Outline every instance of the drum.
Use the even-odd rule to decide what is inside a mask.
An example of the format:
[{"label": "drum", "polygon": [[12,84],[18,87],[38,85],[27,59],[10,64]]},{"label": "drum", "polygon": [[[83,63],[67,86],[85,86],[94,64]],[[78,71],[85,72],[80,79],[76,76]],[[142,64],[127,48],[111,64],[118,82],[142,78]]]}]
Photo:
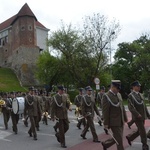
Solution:
[{"label": "drum", "polygon": [[24,104],[25,100],[24,97],[17,97],[13,99],[12,104],[12,109],[15,115],[16,114],[23,114],[24,112]]}]

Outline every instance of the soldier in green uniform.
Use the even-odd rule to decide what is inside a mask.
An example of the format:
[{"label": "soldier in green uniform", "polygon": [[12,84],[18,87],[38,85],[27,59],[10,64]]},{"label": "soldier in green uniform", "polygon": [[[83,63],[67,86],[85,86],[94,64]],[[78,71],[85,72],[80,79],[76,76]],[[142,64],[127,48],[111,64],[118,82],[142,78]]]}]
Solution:
[{"label": "soldier in green uniform", "polygon": [[68,101],[66,96],[64,94],[63,96],[64,87],[60,85],[59,87],[58,85],[58,93],[56,95],[52,97],[51,112],[51,120],[54,121],[57,117],[57,119],[59,123],[59,133],[58,131],[55,135],[57,138],[58,142],[60,142],[62,148],[66,148],[67,147],[66,145],[65,138],[65,134],[68,130],[69,129],[68,112],[67,112],[70,107],[70,102]]},{"label": "soldier in green uniform", "polygon": [[[74,102],[74,103],[78,109],[78,112],[80,116],[82,116],[81,103],[82,98],[83,94],[83,88],[79,88],[79,94],[75,97]],[[83,119],[78,120],[77,126],[80,130],[81,129],[81,125],[82,123],[85,128],[86,122],[85,118],[81,118]]]},{"label": "soldier in green uniform", "polygon": [[[124,122],[127,122],[127,116],[123,105],[123,101],[120,93],[119,92],[120,88],[121,90],[121,84],[120,80],[112,80],[111,86],[109,91],[105,94],[103,95],[102,104],[102,111],[104,122],[104,128],[108,130],[110,133],[110,129],[111,129],[113,136],[112,138],[107,140],[103,142],[102,141],[102,145],[104,149],[105,150],[114,144],[117,143],[117,150],[124,150],[123,143],[123,134]],[[114,139],[115,137],[116,141]]]},{"label": "soldier in green uniform", "polygon": [[8,122],[10,118],[10,114],[11,112],[9,108],[10,108],[9,99],[8,98],[8,94],[7,93],[3,93],[3,98],[1,98],[5,101],[5,105],[2,106],[2,110],[4,122],[5,128],[7,131],[8,127]]},{"label": "soldier in green uniform", "polygon": [[128,106],[130,111],[132,115],[132,119],[133,119],[138,129],[139,130],[135,131],[128,135],[126,137],[128,141],[129,145],[131,145],[131,141],[132,141],[137,137],[140,135],[142,144],[143,144],[142,146],[142,150],[149,150],[149,146],[147,144],[147,138],[146,131],[144,125],[145,120],[147,117],[150,118],[150,116],[148,112],[147,107],[145,106],[143,97],[141,93],[140,94],[140,90],[141,84],[138,82],[140,81],[134,81],[131,85],[133,89],[133,91],[129,94],[128,99]]},{"label": "soldier in green uniform", "polygon": [[93,120],[94,118],[94,110],[99,117],[101,116],[96,106],[95,100],[93,95],[92,97],[92,88],[89,86],[88,86],[84,89],[86,89],[86,95],[83,96],[81,102],[82,103],[81,106],[82,113],[85,118],[86,118],[87,122],[86,126],[85,127],[80,136],[84,139],[86,139],[86,134],[89,128],[90,127],[93,138],[93,142],[101,142],[98,139],[98,138],[95,128]]},{"label": "soldier in green uniform", "polygon": [[18,125],[19,118],[19,114],[14,114],[13,110],[12,109],[12,101],[15,97],[16,99],[16,93],[12,92],[10,93],[9,104],[11,105],[9,105],[11,112],[12,126],[13,124],[12,128],[14,133],[17,134],[18,132],[17,123]]},{"label": "soldier in green uniform", "polygon": [[106,87],[102,86],[101,85],[99,93],[97,95],[97,101],[100,108],[102,108],[102,98],[105,92],[105,88]]},{"label": "soldier in green uniform", "polygon": [[35,97],[33,94],[34,92],[34,87],[30,87],[29,89],[29,93],[28,94],[25,98],[25,102],[24,107],[25,105],[24,110],[24,115],[26,119],[26,115],[28,115],[30,119],[31,126],[28,132],[28,133],[31,138],[33,133],[33,139],[36,140],[37,140],[36,126],[38,113],[40,112],[41,115],[41,110],[39,102]]}]

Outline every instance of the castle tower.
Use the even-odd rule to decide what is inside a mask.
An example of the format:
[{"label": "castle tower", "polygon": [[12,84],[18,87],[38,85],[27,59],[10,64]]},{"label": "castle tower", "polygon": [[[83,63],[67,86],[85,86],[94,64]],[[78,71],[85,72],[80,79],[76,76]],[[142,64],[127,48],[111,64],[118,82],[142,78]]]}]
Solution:
[{"label": "castle tower", "polygon": [[13,50],[19,47],[20,46],[28,46],[32,47],[37,45],[36,40],[36,23],[37,19],[27,4],[27,2],[20,10],[11,24],[12,26],[12,50]]},{"label": "castle tower", "polygon": [[46,45],[46,41],[48,37],[48,33],[49,29],[48,29],[38,21],[36,17],[32,11],[29,7],[27,3],[25,3],[18,13],[0,24],[0,66],[12,68],[15,72],[23,85],[34,85],[38,84],[38,83],[34,75],[34,74],[36,67],[36,62],[40,54],[41,49],[42,50],[47,49]]}]

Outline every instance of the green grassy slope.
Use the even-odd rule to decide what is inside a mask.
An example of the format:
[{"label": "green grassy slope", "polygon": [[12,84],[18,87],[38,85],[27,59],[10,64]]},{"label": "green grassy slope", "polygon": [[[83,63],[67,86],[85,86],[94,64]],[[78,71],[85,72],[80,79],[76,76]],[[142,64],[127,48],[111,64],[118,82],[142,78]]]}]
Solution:
[{"label": "green grassy slope", "polygon": [[12,70],[7,68],[0,68],[0,92],[4,92],[17,91],[24,91],[26,90],[22,87],[21,86],[16,76]]}]

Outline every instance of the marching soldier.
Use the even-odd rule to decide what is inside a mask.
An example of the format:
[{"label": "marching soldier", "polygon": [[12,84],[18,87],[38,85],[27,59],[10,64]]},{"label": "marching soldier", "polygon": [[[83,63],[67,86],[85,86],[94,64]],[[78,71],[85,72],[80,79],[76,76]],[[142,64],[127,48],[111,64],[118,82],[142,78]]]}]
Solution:
[{"label": "marching soldier", "polygon": [[4,122],[5,128],[7,131],[8,127],[8,122],[10,118],[10,108],[9,110],[10,106],[9,108],[10,104],[9,106],[9,101],[7,93],[4,93],[3,96],[3,100],[5,101],[5,105],[2,106],[2,110]]},{"label": "marching soldier", "polygon": [[39,91],[36,89],[34,89],[33,94],[34,96],[37,100],[40,106],[40,110],[38,111],[36,123],[36,128],[38,132],[39,130],[39,126],[40,128],[39,123],[41,120],[41,114],[43,106],[43,102],[41,97],[39,95]]},{"label": "marching soldier", "polygon": [[105,92],[105,88],[106,87],[102,86],[100,87],[100,91],[97,95],[97,101],[100,108],[102,108],[102,98]]},{"label": "marching soldier", "polygon": [[142,147],[143,150],[149,150],[149,146],[147,144],[147,138],[146,131],[144,125],[145,120],[147,117],[150,118],[150,115],[148,111],[146,106],[145,106],[143,97],[141,93],[140,92],[141,83],[140,85],[139,81],[134,81],[131,85],[133,89],[133,91],[129,94],[128,99],[128,106],[130,111],[132,115],[132,119],[133,119],[138,129],[138,130],[126,136],[127,140],[129,144],[130,145],[131,145],[131,141],[132,141],[137,137],[140,135],[142,144],[143,144]]},{"label": "marching soldier", "polygon": [[58,120],[59,130],[60,131],[55,134],[55,135],[57,138],[58,142],[60,142],[62,148],[66,148],[65,138],[65,134],[68,130],[69,129],[68,112],[67,112],[70,107],[70,103],[67,99],[67,97],[63,95],[64,87],[62,86],[58,86],[58,93],[54,96],[52,97],[51,112],[51,118],[53,122],[56,118]]},{"label": "marching soldier", "polygon": [[9,105],[11,112],[12,126],[13,124],[12,128],[14,133],[17,134],[18,132],[17,123],[18,125],[19,118],[19,114],[14,114],[13,110],[12,109],[12,101],[15,97],[16,99],[16,96],[14,92],[11,92],[10,95],[9,101]]},{"label": "marching soldier", "polygon": [[[103,149],[105,150],[114,144],[117,143],[117,150],[124,150],[123,143],[123,132],[124,122],[127,122],[127,118],[123,104],[123,101],[120,93],[119,92],[120,88],[121,90],[121,84],[120,80],[112,80],[111,86],[109,91],[105,94],[104,95],[102,101],[102,110],[104,122],[104,128],[108,130],[108,132],[109,134],[112,130],[112,134],[113,132],[112,138],[103,142],[102,143]],[[109,130],[110,128],[111,130],[111,131]]]},{"label": "marching soldier", "polygon": [[28,94],[25,98],[25,105],[24,112],[25,118],[27,114],[28,115],[30,119],[31,126],[28,132],[29,136],[32,137],[33,135],[33,139],[36,140],[37,140],[36,126],[38,113],[40,112],[41,115],[41,110],[39,102],[35,97],[33,94],[34,92],[34,87],[30,87],[29,89],[29,93]]},{"label": "marching soldier", "polygon": [[[82,116],[81,103],[82,98],[83,94],[83,88],[79,88],[79,94],[75,97],[74,102],[78,110],[79,115]],[[81,118],[83,119],[78,120],[77,126],[80,130],[81,129],[81,125],[82,123],[85,128],[86,122],[85,118]]]},{"label": "marching soldier", "polygon": [[95,128],[93,120],[94,118],[94,110],[99,117],[100,117],[100,114],[96,106],[94,97],[92,95],[92,88],[89,86],[88,86],[84,89],[86,89],[86,95],[82,97],[82,98],[81,102],[82,100],[81,108],[83,116],[86,118],[87,122],[87,123],[85,127],[80,136],[84,139],[86,139],[86,134],[89,128],[90,127],[92,135],[93,135],[93,142],[101,142],[98,139],[98,138]]}]

